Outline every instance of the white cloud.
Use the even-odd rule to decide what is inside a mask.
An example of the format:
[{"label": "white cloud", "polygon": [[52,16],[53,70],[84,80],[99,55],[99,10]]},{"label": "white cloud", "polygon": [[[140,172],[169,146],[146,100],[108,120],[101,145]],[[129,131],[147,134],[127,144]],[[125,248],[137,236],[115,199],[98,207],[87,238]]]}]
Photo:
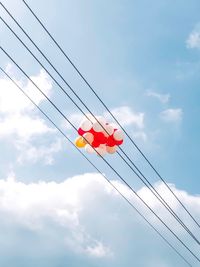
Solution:
[{"label": "white cloud", "polygon": [[[119,121],[123,126],[129,126],[131,125],[136,127],[140,129],[144,128],[144,113],[140,112],[134,112],[130,107],[126,106],[122,106],[122,107],[115,108],[110,111],[113,113],[113,114]],[[105,112],[105,116],[109,117],[110,116],[106,113]]]},{"label": "white cloud", "polygon": [[[39,74],[35,76],[32,76],[30,77],[39,88],[41,88],[44,93],[49,97],[51,96],[52,88],[52,82],[49,77],[47,73],[42,69],[41,69]],[[45,96],[42,95],[30,81],[29,80],[25,88],[25,89],[28,94],[34,102],[39,105],[42,101],[46,100]]]},{"label": "white cloud", "polygon": [[34,117],[26,115],[23,115],[19,113],[17,114],[10,114],[1,119],[0,117],[0,138],[8,137],[11,135],[15,135],[19,138],[25,139],[29,139],[34,135],[39,135],[54,131],[54,130],[48,127],[43,120],[38,117]]},{"label": "white cloud", "polygon": [[149,90],[147,92],[147,96],[153,97],[157,99],[162,103],[165,104],[169,102],[170,98],[170,94],[160,94],[156,92]]},{"label": "white cloud", "polygon": [[93,246],[89,246],[86,248],[86,252],[90,255],[94,257],[100,258],[104,257],[108,255],[112,255],[112,254],[109,248],[104,245],[100,242],[99,241]]},{"label": "white cloud", "polygon": [[197,24],[193,30],[189,35],[188,39],[186,40],[186,44],[187,48],[195,48],[200,49],[200,24]]},{"label": "white cloud", "polygon": [[[58,239],[62,246],[66,247],[75,253],[87,255],[94,258],[107,259],[107,266],[110,266],[113,258],[120,264],[116,266],[123,266],[127,259],[134,257],[135,266],[175,266],[182,267],[183,263],[150,229],[130,208],[118,194],[97,174],[86,174],[70,178],[60,183],[56,182],[43,182],[25,184],[17,180],[13,174],[7,180],[0,180],[0,213],[1,223],[7,219],[14,225],[18,225],[22,228],[29,229],[34,232],[36,236],[40,235],[45,236],[48,244],[48,238],[55,234],[56,238],[53,243],[54,249],[54,254],[59,253],[60,247],[56,253]],[[145,188],[141,188],[137,193],[143,198],[168,222],[175,232],[179,233],[183,239],[189,241],[188,237],[184,231],[180,231],[175,221],[171,218],[167,212],[162,209],[150,192]],[[170,185],[173,190],[192,213],[199,220],[200,218],[200,197],[189,195],[186,191],[181,191]],[[159,183],[155,187],[169,203],[172,208],[182,217],[187,225],[191,226],[191,222],[177,203],[163,185]],[[115,184],[137,207],[142,208],[137,200],[127,188],[119,182],[114,181]],[[156,227],[162,230],[161,226],[150,214],[145,212],[146,216],[154,223]],[[168,256],[170,250],[171,256]],[[48,233],[52,233],[49,237]],[[64,239],[64,243],[60,242]]]},{"label": "white cloud", "polygon": [[[133,128],[132,136],[137,139],[142,141],[143,142],[147,141],[147,135],[145,131],[144,130],[145,126],[144,121],[145,114],[141,112],[134,112],[130,107],[126,106],[120,106],[122,107],[118,107],[111,110],[112,113],[117,119],[122,126],[133,126],[134,130]],[[73,113],[68,115],[69,120],[78,128],[82,120],[86,119],[86,117],[79,113]],[[119,127],[112,117],[106,112],[105,111],[102,115],[114,128],[119,128]],[[72,127],[64,120],[63,119],[62,126],[63,128],[67,129],[71,129]],[[87,118],[91,118],[91,121],[95,121],[92,115],[88,113],[86,113]],[[100,114],[94,114],[97,119]]]},{"label": "white cloud", "polygon": [[[122,126],[131,126],[133,127],[132,136],[137,139],[143,142],[146,142],[148,137],[147,136],[146,132],[144,130],[145,126],[144,121],[145,114],[141,112],[134,112],[130,107],[126,106],[121,106],[123,107],[118,107],[111,110],[112,113],[117,119]],[[82,120],[86,119],[86,117],[91,119],[91,121],[95,121],[92,115],[88,113],[87,112],[85,117],[82,114],[78,113],[73,113],[68,115],[69,120],[78,128]],[[114,128],[119,128],[119,127],[112,117],[106,112],[105,111],[102,115]],[[66,129],[72,129],[72,128],[64,119],[62,122],[62,127]],[[97,119],[100,114],[94,114]]]},{"label": "white cloud", "polygon": [[[31,107],[29,102],[26,98],[13,83],[9,80],[5,78],[1,78],[0,81],[0,91],[1,89],[0,98],[0,112],[3,113],[7,113],[20,112]],[[21,83],[18,85],[22,85]]]},{"label": "white cloud", "polygon": [[[130,107],[126,106],[123,106],[112,109],[111,111],[113,114],[115,116],[122,126],[131,126],[129,125],[135,126],[135,127],[140,129],[144,128],[144,113],[140,112],[134,112]],[[86,118],[85,116],[79,113],[72,113],[74,114],[69,114],[69,120],[77,127],[79,126],[82,120]],[[109,122],[110,123],[114,125],[116,124],[112,117],[106,112],[105,112],[101,115],[106,118]],[[66,128],[71,128],[71,126],[65,123],[67,122],[63,121],[63,126]],[[86,113],[86,116],[88,116],[92,121],[94,120],[92,115],[88,113]],[[97,117],[102,114],[93,114]]]},{"label": "white cloud", "polygon": [[110,256],[111,252],[108,246],[104,245],[100,240],[97,240],[84,230],[84,226],[80,222],[80,216],[82,211],[85,207],[87,197],[84,193],[88,190],[91,191],[94,187],[96,181],[98,186],[104,184],[96,174],[87,174],[69,179],[61,183],[51,182],[42,182],[27,184],[16,181],[16,178],[13,173],[5,180],[0,180],[0,218],[2,214],[11,218],[12,218],[13,222],[22,226],[36,231],[40,231],[46,227],[46,219],[52,221],[57,227],[64,228],[71,232],[71,236],[62,237],[60,238],[65,238],[65,244],[69,246],[78,253],[83,253],[93,257],[97,257],[98,258]]},{"label": "white cloud", "polygon": [[[47,126],[43,120],[35,116],[33,112],[35,108],[31,102],[27,99],[11,81],[6,78],[0,78],[0,91],[1,89],[0,98],[0,137],[8,137],[11,135],[15,135],[15,138],[24,138],[28,139],[35,135],[43,134],[48,132],[52,132],[53,130]],[[49,97],[52,89],[52,84],[47,75],[42,69],[39,74],[35,76],[30,76],[35,82]],[[42,95],[38,93],[37,89],[28,81],[25,85],[20,80],[16,81],[29,96],[39,105],[45,99]],[[8,64],[6,68],[8,72],[12,74],[12,65]]]},{"label": "white cloud", "polygon": [[176,109],[170,108],[172,109],[167,109],[161,112],[160,115],[161,119],[167,122],[180,122],[182,120],[183,112],[181,108],[174,108]]},{"label": "white cloud", "polygon": [[143,131],[136,131],[138,132],[134,132],[133,135],[134,138],[139,139],[145,142],[147,141],[147,134]]},{"label": "white cloud", "polygon": [[[71,114],[70,114],[67,116],[68,118],[76,128],[78,128],[82,120],[85,119],[85,115],[84,117],[82,113],[73,113]],[[70,129],[72,128],[70,124],[65,120],[63,120],[62,126],[66,129]]]},{"label": "white cloud", "polygon": [[[20,163],[30,162],[35,163],[39,160],[45,164],[53,164],[54,160],[54,155],[59,152],[62,148],[61,140],[55,140],[51,141],[52,134],[56,133],[55,129],[48,126],[45,120],[36,115],[37,109],[23,93],[7,78],[0,78],[0,91],[1,89],[0,98],[0,138],[2,142],[5,140],[13,144],[13,149],[16,148],[18,153],[17,158],[17,162]],[[31,98],[38,106],[46,99],[43,95],[39,93],[30,81],[24,80],[16,80],[16,82]],[[43,91],[49,98],[51,96],[52,88],[52,82],[44,71],[40,70],[39,74],[31,77],[31,78]],[[35,139],[43,138],[46,134],[44,145],[40,146],[34,144]],[[12,64],[7,64],[6,70],[13,77],[13,68]]]},{"label": "white cloud", "polygon": [[[8,114],[19,113],[26,111],[26,112],[33,109],[33,105],[19,90],[11,81],[6,78],[0,78],[0,91],[1,89],[0,98],[0,112]],[[50,96],[51,91],[52,87],[52,84],[47,75],[42,69],[39,74],[35,76],[31,76],[30,78],[44,91],[44,93]],[[33,84],[29,81],[24,85],[21,81],[16,81],[31,98],[38,104],[40,104],[46,98],[41,94],[40,94]],[[5,69],[9,69],[9,72],[12,72],[12,67],[9,63]]]},{"label": "white cloud", "polygon": [[17,159],[18,163],[25,164],[23,163],[30,162],[35,163],[39,161],[42,162],[43,162],[47,165],[52,165],[54,162],[54,155],[62,150],[63,146],[62,140],[60,139],[58,139],[54,142],[49,144],[48,146],[44,145],[40,146],[35,146],[33,145],[29,142],[16,142],[16,147],[20,154],[19,154]]}]

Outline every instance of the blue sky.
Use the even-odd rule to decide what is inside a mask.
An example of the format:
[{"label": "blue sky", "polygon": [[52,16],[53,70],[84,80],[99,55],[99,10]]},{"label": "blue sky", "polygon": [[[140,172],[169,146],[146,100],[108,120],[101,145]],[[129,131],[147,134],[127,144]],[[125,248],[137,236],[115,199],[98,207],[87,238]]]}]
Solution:
[{"label": "blue sky", "polygon": [[[199,157],[199,138],[200,130],[198,120],[199,108],[200,32],[199,0],[177,1],[155,0],[150,3],[146,1],[58,1],[53,0],[47,1],[29,0],[28,2],[89,81],[166,180],[174,189],[195,216],[200,220],[199,175],[198,161]],[[63,266],[67,263],[75,267],[84,266],[130,266],[134,261],[136,266],[183,266],[183,262],[149,228],[102,180],[95,171],[31,104],[18,91],[4,76],[0,73],[0,172],[1,204],[0,208],[1,224],[1,265],[7,267],[15,262],[15,266]],[[103,108],[44,33],[24,5],[20,0],[2,1],[51,60],[92,110],[98,115],[107,116]],[[63,95],[48,76],[5,27],[1,21],[0,28],[1,44],[45,91],[77,126],[81,117],[80,113]],[[0,58],[0,66],[5,68],[16,80],[74,141],[76,134],[30,84],[1,51]],[[124,148],[134,159],[148,177],[166,197],[196,233],[200,234],[191,221],[180,209],[167,193],[154,174],[128,140],[125,139]],[[172,224],[172,219],[168,217],[133,174],[117,157],[106,157],[154,208]],[[108,177],[116,182],[117,178],[99,158],[93,155],[89,156]],[[0,7],[0,13],[23,39],[29,45],[28,41]],[[196,247],[186,235],[177,228],[178,233],[197,251]],[[185,256],[189,255],[169,236],[173,244],[179,248]],[[145,211],[148,218],[164,231],[149,213]],[[116,183],[128,196],[132,198],[122,184]]]}]

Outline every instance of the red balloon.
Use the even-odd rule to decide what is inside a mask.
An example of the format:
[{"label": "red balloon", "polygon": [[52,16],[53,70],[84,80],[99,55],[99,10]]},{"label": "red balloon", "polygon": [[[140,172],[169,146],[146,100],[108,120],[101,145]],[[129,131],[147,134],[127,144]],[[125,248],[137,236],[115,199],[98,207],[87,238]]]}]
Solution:
[{"label": "red balloon", "polygon": [[116,145],[118,145],[118,146],[122,144],[123,143],[123,139],[121,140],[117,140],[119,141],[115,140]]},{"label": "red balloon", "polygon": [[113,134],[111,137],[110,135],[107,139],[107,145],[111,147],[115,146],[116,145],[116,141],[113,137]]},{"label": "red balloon", "polygon": [[[113,145],[111,146],[115,146],[112,144],[114,144],[118,146],[122,144],[123,143],[123,139],[121,140],[115,140],[113,135],[110,137],[112,137],[111,140],[108,141]],[[114,129],[114,132],[118,130],[116,129]],[[110,146],[109,144],[108,146]]]},{"label": "red balloon", "polygon": [[107,138],[105,136],[102,132],[96,132],[94,136],[94,139],[101,144],[105,144],[107,142]]},{"label": "red balloon", "polygon": [[80,128],[78,130],[78,134],[81,136],[83,136],[83,134],[87,133]]},{"label": "red balloon", "polygon": [[101,143],[100,143],[95,140],[94,140],[91,145],[93,148],[98,148],[99,147]]},{"label": "red balloon", "polygon": [[96,133],[92,127],[89,131],[91,133],[95,136],[95,135],[97,132]]}]

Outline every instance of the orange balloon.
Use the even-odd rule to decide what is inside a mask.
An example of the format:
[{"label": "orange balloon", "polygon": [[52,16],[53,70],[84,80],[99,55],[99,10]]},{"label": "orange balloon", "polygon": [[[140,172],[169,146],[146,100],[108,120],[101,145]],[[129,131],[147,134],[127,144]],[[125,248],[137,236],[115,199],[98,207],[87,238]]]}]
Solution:
[{"label": "orange balloon", "polygon": [[75,143],[76,147],[81,148],[85,147],[86,143],[83,137],[81,136],[80,136],[76,138]]},{"label": "orange balloon", "polygon": [[117,146],[111,146],[113,147],[107,146],[106,145],[106,149],[109,154],[114,154],[117,150]]},{"label": "orange balloon", "polygon": [[88,132],[84,134],[83,135],[83,141],[84,139],[85,143],[92,144],[92,143],[94,139],[94,135],[92,133]]}]

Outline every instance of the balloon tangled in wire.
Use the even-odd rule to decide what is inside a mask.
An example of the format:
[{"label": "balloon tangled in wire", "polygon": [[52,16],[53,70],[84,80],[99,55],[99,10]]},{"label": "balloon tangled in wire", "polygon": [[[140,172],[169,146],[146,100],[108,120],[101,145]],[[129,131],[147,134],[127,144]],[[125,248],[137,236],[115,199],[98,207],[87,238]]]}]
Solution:
[{"label": "balloon tangled in wire", "polygon": [[96,117],[96,121],[93,117],[91,120],[87,119],[84,119],[80,125],[78,129],[78,134],[80,135],[76,138],[75,143],[75,145],[79,148],[85,148],[86,152],[91,153],[97,153],[97,155],[103,156],[108,153],[109,154],[113,154],[117,151],[117,147],[121,145],[123,142],[123,133],[121,129],[117,129],[114,125],[110,124],[102,117]]}]

